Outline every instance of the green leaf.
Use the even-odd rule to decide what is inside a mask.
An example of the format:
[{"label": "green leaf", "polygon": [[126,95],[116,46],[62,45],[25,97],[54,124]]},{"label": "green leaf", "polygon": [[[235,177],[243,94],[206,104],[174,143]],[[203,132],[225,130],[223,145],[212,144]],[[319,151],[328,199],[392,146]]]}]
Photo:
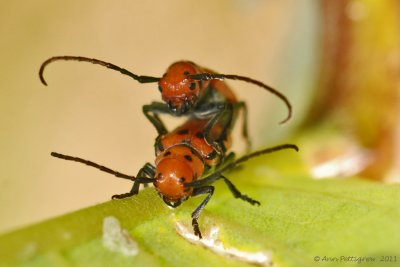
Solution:
[{"label": "green leaf", "polygon": [[[213,227],[218,227],[220,232],[219,237],[225,248],[234,248],[246,252],[271,252],[273,263],[279,266],[349,266],[356,265],[357,257],[374,257],[375,263],[364,263],[359,266],[382,266],[381,256],[396,256],[400,262],[400,197],[400,186],[375,183],[354,178],[343,180],[314,180],[309,178],[297,154],[292,151],[283,151],[260,157],[243,165],[227,175],[242,193],[260,201],[262,206],[252,206],[245,202],[234,198],[222,182],[216,182],[216,191],[200,218],[200,226],[204,235]],[[219,255],[199,244],[192,244],[176,232],[176,220],[187,226],[188,230],[192,232],[190,214],[203,197],[191,198],[180,207],[174,210],[167,208],[152,187],[144,190],[137,196],[128,199],[111,201],[75,212],[0,236],[0,266],[252,266],[248,263]],[[102,243],[102,230],[104,217],[114,216],[138,244],[139,252],[136,256],[125,256],[121,252],[108,250]],[[320,257],[319,263],[313,260],[316,256]]]}]

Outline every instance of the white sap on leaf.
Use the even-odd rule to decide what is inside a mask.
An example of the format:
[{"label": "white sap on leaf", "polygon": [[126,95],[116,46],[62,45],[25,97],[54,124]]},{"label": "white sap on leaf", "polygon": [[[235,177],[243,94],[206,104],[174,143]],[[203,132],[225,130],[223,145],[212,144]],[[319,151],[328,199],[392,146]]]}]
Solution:
[{"label": "white sap on leaf", "polygon": [[112,216],[104,217],[103,224],[103,228],[102,243],[105,248],[111,251],[121,253],[126,256],[135,256],[138,252],[138,245],[126,229],[121,228],[120,223],[118,219]]},{"label": "white sap on leaf", "polygon": [[202,239],[199,239],[199,237],[194,235],[192,227],[187,227],[183,224],[177,221],[175,223],[178,234],[193,244],[200,245],[210,250],[219,255],[227,257],[232,258],[245,262],[262,266],[273,266],[272,257],[272,251],[265,251],[249,252],[240,250],[233,247],[226,247],[223,243],[219,238],[219,227],[214,227],[210,228],[208,232],[204,233]]}]

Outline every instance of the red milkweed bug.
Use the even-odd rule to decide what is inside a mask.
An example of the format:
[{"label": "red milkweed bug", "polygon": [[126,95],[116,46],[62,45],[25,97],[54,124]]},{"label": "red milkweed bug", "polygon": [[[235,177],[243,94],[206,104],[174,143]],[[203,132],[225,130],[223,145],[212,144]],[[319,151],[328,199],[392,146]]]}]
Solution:
[{"label": "red milkweed bug", "polygon": [[291,118],[292,110],[291,104],[285,96],[276,90],[261,82],[248,77],[236,75],[218,74],[206,68],[203,68],[190,61],[179,61],[170,65],[163,77],[141,76],[133,73],[123,68],[107,62],[92,58],[76,56],[56,56],[48,59],[42,63],[39,72],[40,79],[43,84],[47,85],[43,75],[44,70],[49,63],[60,60],[73,61],[82,61],[100,65],[119,72],[132,78],[140,83],[153,83],[157,82],[162,98],[165,103],[159,102],[154,102],[148,105],[143,105],[143,112],[147,119],[152,123],[159,133],[164,134],[168,132],[158,115],[167,113],[177,116],[188,115],[200,118],[207,118],[209,119],[203,130],[203,134],[209,143],[213,143],[209,133],[212,127],[217,123],[227,114],[230,116],[237,110],[244,109],[244,120],[242,132],[249,148],[250,146],[250,141],[248,137],[247,122],[247,108],[245,103],[237,100],[233,93],[223,80],[227,79],[234,80],[239,80],[256,85],[266,90],[275,95],[283,101],[288,109],[288,115],[281,123],[285,122]]}]

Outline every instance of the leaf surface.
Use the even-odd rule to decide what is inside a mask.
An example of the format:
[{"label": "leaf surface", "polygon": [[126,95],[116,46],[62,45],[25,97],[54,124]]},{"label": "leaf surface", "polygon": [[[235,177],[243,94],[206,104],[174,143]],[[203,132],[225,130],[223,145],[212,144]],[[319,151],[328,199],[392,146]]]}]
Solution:
[{"label": "leaf surface", "polygon": [[[354,178],[343,180],[314,180],[309,178],[298,155],[290,150],[271,155],[263,156],[242,165],[238,169],[226,174],[241,192],[261,202],[261,206],[254,206],[233,197],[222,181],[217,181],[214,195],[200,217],[200,227],[205,234],[213,227],[219,227],[219,238],[226,248],[233,248],[247,252],[260,252],[271,251],[273,262],[276,266],[329,266],[356,265],[358,257],[372,257],[376,261],[372,263],[362,262],[363,266],[382,266],[381,256],[396,256],[400,261],[400,185],[387,185]],[[128,199],[111,201],[81,210],[9,233],[0,237],[0,266],[254,266],[249,263],[232,258],[219,255],[200,245],[191,243],[177,233],[176,221],[185,225],[192,232],[190,214],[205,196],[193,197],[175,210],[168,209],[152,187],[141,191],[139,195]],[[102,245],[102,228],[104,217],[115,216],[138,244],[140,252],[135,256],[126,256],[121,253],[109,250]],[[314,260],[316,256],[320,257],[318,262]],[[356,259],[344,258],[350,256]]]}]

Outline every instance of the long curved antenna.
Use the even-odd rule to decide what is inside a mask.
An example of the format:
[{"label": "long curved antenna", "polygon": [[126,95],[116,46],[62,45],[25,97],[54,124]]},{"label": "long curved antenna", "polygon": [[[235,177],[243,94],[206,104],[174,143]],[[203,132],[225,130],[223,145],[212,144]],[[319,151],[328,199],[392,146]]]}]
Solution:
[{"label": "long curved antenna", "polygon": [[127,179],[133,181],[137,181],[140,183],[150,183],[154,182],[154,179],[145,177],[137,177],[124,174],[117,171],[115,171],[107,167],[98,164],[91,161],[87,160],[77,157],[66,155],[54,152],[51,152],[51,156],[66,160],[73,161],[85,164],[89,166],[93,167],[110,174],[114,175],[119,178]]},{"label": "long curved antenna", "polygon": [[267,85],[259,81],[252,79],[248,77],[236,75],[217,74],[207,73],[201,73],[203,74],[198,74],[190,75],[189,77],[195,80],[215,80],[213,79],[221,80],[228,79],[235,80],[239,80],[254,84],[263,88],[280,98],[286,105],[288,109],[288,115],[284,120],[279,123],[282,124],[286,122],[291,118],[292,114],[292,108],[290,103],[288,99],[281,93]]},{"label": "long curved antenna", "polygon": [[79,61],[88,62],[93,64],[97,64],[113,70],[119,71],[119,72],[132,78],[141,83],[150,83],[157,82],[161,79],[160,78],[148,76],[143,76],[137,75],[125,69],[110,63],[96,59],[78,56],[56,56],[48,59],[44,62],[42,64],[39,71],[39,76],[41,81],[44,85],[48,85],[47,84],[44,78],[43,73],[46,66],[52,62],[60,60],[71,61]]},{"label": "long curved antenna", "polygon": [[246,155],[231,163],[216,171],[210,175],[202,179],[194,181],[195,182],[187,183],[184,185],[187,187],[197,187],[202,186],[213,183],[215,181],[221,178],[222,177],[222,173],[228,170],[233,168],[239,164],[246,161],[250,159],[261,155],[270,153],[286,149],[292,149],[296,151],[298,151],[299,150],[297,146],[292,144],[282,144],[284,145],[280,145],[273,147],[257,151],[254,152]]}]

